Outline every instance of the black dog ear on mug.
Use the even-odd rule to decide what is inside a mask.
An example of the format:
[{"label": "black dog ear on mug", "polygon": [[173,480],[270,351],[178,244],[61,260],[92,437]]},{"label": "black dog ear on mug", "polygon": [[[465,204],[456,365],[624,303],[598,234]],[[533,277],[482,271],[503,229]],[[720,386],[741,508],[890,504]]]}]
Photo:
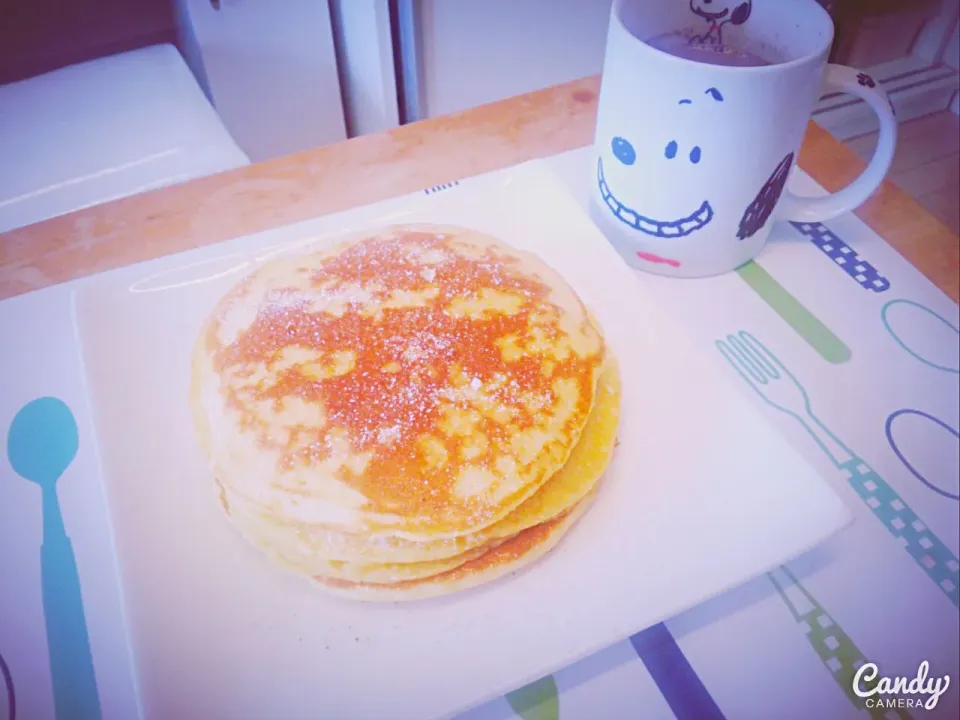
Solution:
[{"label": "black dog ear on mug", "polygon": [[748,0],[735,8],[730,17],[730,22],[736,26],[742,25],[747,21],[751,14],[752,8],[752,0]]}]

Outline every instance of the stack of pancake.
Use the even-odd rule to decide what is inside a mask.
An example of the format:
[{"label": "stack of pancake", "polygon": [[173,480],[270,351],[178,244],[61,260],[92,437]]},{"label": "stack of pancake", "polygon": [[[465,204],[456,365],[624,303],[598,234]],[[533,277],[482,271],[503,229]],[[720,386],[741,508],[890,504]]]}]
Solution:
[{"label": "stack of pancake", "polygon": [[394,226],[352,237],[311,252],[281,256],[263,264],[219,301],[196,341],[192,362],[190,403],[199,442],[207,458],[223,508],[243,536],[283,566],[310,577],[331,593],[358,599],[393,601],[442,595],[488,582],[529,564],[553,548],[589,507],[613,452],[619,419],[620,391],[618,367],[599,326],[572,288],[540,259],[473,230],[448,226]]}]

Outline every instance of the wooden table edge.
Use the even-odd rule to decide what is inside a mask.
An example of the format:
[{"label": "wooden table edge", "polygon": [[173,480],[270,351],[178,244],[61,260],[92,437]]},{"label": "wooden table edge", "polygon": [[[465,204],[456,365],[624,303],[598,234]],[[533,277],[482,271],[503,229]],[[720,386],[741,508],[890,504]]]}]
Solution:
[{"label": "wooden table edge", "polygon": [[[600,76],[593,76],[461,112],[408,125],[108,202],[0,234],[0,300],[129,265],[367,204],[589,145],[593,140]],[[855,213],[956,303],[960,301],[960,239],[889,180]],[[798,164],[829,192],[841,189],[864,170],[864,160],[811,121]]]}]

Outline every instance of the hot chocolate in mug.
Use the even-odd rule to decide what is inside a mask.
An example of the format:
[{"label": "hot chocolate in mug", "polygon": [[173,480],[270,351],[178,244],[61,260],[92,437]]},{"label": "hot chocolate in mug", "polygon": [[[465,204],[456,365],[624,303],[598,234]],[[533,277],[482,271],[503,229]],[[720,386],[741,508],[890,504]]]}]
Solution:
[{"label": "hot chocolate in mug", "polygon": [[[827,62],[835,30],[829,14],[814,0],[615,0],[612,8],[599,103],[592,174],[591,215],[631,267],[675,277],[701,277],[730,272],[759,255],[776,221],[823,222],[859,207],[880,185],[892,164],[898,127],[889,99],[876,82],[864,72]],[[848,93],[862,98],[879,116],[879,145],[870,165],[856,181],[836,194],[815,198],[798,197],[786,188],[816,102],[826,92]]]}]

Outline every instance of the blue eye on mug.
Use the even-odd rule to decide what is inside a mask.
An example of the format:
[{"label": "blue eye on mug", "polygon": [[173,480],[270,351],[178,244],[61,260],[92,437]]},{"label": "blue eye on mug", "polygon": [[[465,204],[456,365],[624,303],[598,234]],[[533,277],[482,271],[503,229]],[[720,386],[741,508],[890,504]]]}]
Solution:
[{"label": "blue eye on mug", "polygon": [[671,141],[666,147],[665,151],[665,155],[667,159],[674,159],[678,152],[678,143],[675,141]]},{"label": "blue eye on mug", "polygon": [[636,160],[636,153],[634,148],[630,142],[621,137],[615,137],[611,143],[614,156],[622,163],[626,165],[633,165]]},{"label": "blue eye on mug", "polygon": [[702,153],[700,146],[696,146],[691,150],[689,158],[692,163],[697,164],[701,161]]}]

